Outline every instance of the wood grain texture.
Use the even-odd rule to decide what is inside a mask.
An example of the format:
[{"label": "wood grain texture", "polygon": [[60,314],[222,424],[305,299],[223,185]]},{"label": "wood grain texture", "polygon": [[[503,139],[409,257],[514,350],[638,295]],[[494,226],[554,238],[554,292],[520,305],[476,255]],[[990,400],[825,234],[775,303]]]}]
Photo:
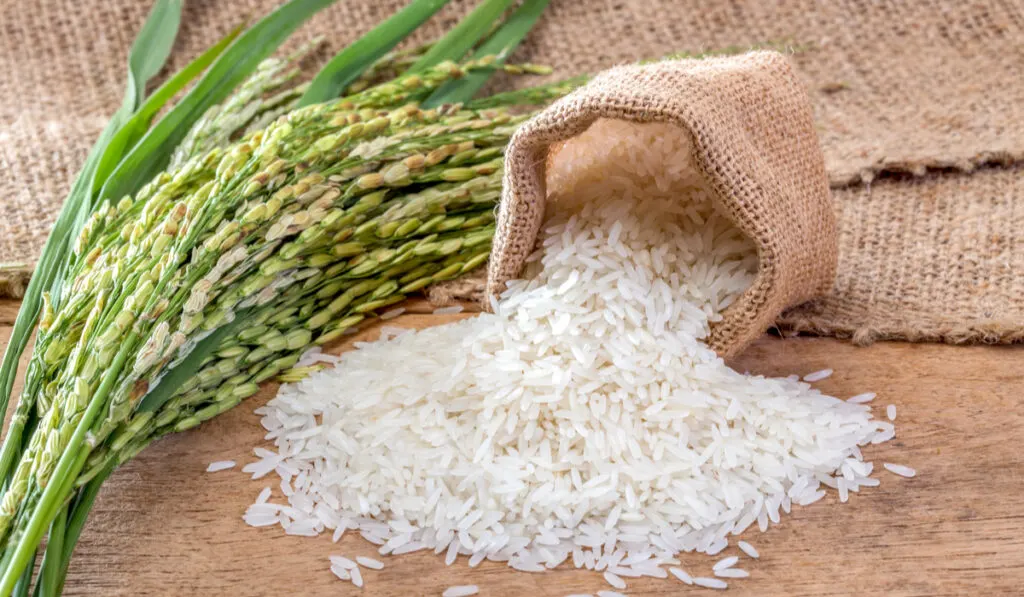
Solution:
[{"label": "wood grain texture", "polygon": [[[1024,580],[1024,455],[1019,444],[1024,435],[1024,353],[1015,348],[883,343],[863,349],[831,339],[765,337],[733,363],[738,369],[771,375],[802,374],[830,366],[837,372],[818,386],[840,397],[876,390],[875,410],[881,415],[887,403],[898,406],[897,438],[888,444],[864,449],[868,460],[906,464],[919,470],[916,478],[906,479],[881,471],[882,486],[852,495],[848,504],[839,504],[834,493],[812,506],[797,509],[763,536],[755,530],[743,536],[762,552],[760,561],[741,560],[752,578],[732,582],[728,595],[770,597],[874,595],[911,596],[1020,595]],[[569,570],[527,575],[490,562],[470,570],[463,559],[448,569],[439,557],[423,553],[385,559],[385,569],[365,572],[366,587],[361,591],[331,576],[327,555],[375,555],[375,547],[349,533],[335,546],[327,536],[312,538],[286,536],[279,528],[252,529],[240,517],[263,487],[271,486],[280,500],[275,476],[253,481],[239,470],[264,435],[253,409],[271,398],[276,388],[268,385],[256,398],[197,429],[159,441],[113,475],[102,491],[73,561],[66,587],[67,596],[276,595],[361,595],[386,597],[436,595],[455,584],[479,584],[482,596],[552,597],[610,589],[597,573]],[[630,596],[717,595],[670,580],[627,579]],[[423,327],[464,317],[407,314],[387,324]],[[683,566],[694,574],[710,574],[713,558],[684,554]],[[238,468],[217,473],[203,472],[210,461],[236,459]],[[371,327],[334,349],[335,353],[378,333]],[[409,311],[429,312],[424,304],[412,304]],[[8,330],[0,328],[0,341],[6,341]],[[719,557],[740,552],[733,546]]]},{"label": "wood grain texture", "polygon": [[[20,305],[20,301],[9,299],[0,299],[0,326],[7,328],[13,325]],[[4,337],[4,345],[6,345],[6,337]]]}]

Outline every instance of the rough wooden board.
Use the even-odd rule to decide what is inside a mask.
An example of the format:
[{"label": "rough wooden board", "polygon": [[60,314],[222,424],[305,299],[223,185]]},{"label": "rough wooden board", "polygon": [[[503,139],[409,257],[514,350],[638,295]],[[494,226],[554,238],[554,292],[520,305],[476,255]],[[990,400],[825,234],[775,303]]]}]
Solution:
[{"label": "rough wooden board", "polygon": [[[738,368],[771,375],[809,372],[830,366],[838,372],[819,386],[842,397],[865,391],[878,391],[877,411],[892,403],[898,406],[897,439],[886,445],[865,449],[868,459],[908,464],[920,472],[909,481],[881,471],[882,485],[839,505],[834,494],[808,508],[798,508],[765,535],[749,531],[745,537],[761,550],[761,560],[741,562],[753,577],[733,582],[728,595],[770,597],[872,595],[914,596],[1019,595],[1024,582],[1024,458],[1019,443],[1024,434],[1024,357],[1020,349],[883,343],[865,349],[828,339],[765,337],[734,363]],[[234,458],[242,467],[264,434],[252,410],[273,396],[270,386],[250,402],[193,431],[161,440],[113,475],[102,492],[72,563],[66,595],[155,596],[185,595],[356,595],[377,596],[438,595],[451,584],[478,584],[483,596],[559,596],[608,589],[598,574],[565,570],[541,575],[517,573],[489,561],[470,571],[462,558],[456,567],[446,568],[437,556],[420,553],[385,560],[385,570],[365,572],[367,587],[361,591],[334,578],[328,570],[329,554],[374,555],[373,546],[350,534],[335,546],[326,538],[287,537],[279,528],[253,529],[241,522],[241,514],[265,485],[277,487],[273,475],[255,482],[237,470],[205,474],[208,462]],[[685,586],[673,580],[629,579],[629,595],[718,594]],[[464,316],[404,315],[388,324],[421,327]],[[709,574],[712,558],[685,556],[683,566],[693,573]],[[369,329],[351,340],[371,338],[376,332]],[[0,341],[6,341],[8,330],[0,328]],[[409,310],[430,311],[422,304]]]},{"label": "rough wooden board", "polygon": [[[0,299],[0,326],[5,326],[5,327],[13,325],[20,305],[20,301],[9,299]],[[6,345],[6,337],[4,340],[4,345]]]}]

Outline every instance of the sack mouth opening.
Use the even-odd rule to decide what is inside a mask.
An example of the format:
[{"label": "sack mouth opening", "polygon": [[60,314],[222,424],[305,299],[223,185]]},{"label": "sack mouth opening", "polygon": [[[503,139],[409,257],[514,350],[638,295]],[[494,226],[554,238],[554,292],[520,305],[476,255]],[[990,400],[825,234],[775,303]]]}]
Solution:
[{"label": "sack mouth opening", "polygon": [[[623,169],[622,149],[639,138],[652,139],[676,147],[679,159],[674,161],[658,160],[643,163],[634,161],[632,176],[639,178],[662,177],[662,182],[655,182],[657,198],[679,202],[680,216],[697,204],[693,193],[702,193],[709,199],[715,211],[726,219],[751,247],[756,259],[752,284],[721,313],[724,319],[738,305],[750,303],[758,293],[754,289],[765,282],[761,266],[764,261],[764,248],[753,231],[744,229],[743,221],[730,212],[721,190],[701,167],[694,135],[685,125],[668,120],[637,120],[621,117],[599,117],[590,122],[582,131],[549,144],[543,167],[544,211],[542,222],[549,220],[556,209],[581,210],[587,196],[598,190],[594,187],[620,186]],[[615,181],[601,175],[613,170]],[[633,196],[633,200],[638,202],[652,197]],[[661,148],[652,148],[654,155]]]}]

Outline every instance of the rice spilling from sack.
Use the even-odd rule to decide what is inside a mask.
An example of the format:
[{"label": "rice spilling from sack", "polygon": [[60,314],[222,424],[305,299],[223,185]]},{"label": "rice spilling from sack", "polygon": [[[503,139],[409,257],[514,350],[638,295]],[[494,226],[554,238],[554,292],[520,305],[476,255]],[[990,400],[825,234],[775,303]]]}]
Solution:
[{"label": "rice spilling from sack", "polygon": [[[793,506],[817,502],[831,486],[844,495],[878,483],[858,447],[893,437],[893,424],[872,418],[869,406],[827,396],[796,379],[746,375],[731,369],[702,342],[713,322],[751,283],[758,264],[754,247],[718,211],[690,161],[686,137],[663,125],[632,126],[604,120],[560,150],[549,178],[553,206],[522,280],[514,281],[488,314],[359,346],[338,358],[335,367],[281,388],[279,395],[258,411],[276,448],[246,470],[280,475],[287,504],[259,503],[250,507],[245,520],[255,525],[279,524],[294,535],[355,530],[389,555],[425,549],[445,554],[449,564],[462,554],[475,566],[483,559],[506,562],[518,570],[540,571],[566,563],[611,573],[616,587],[622,577],[667,576],[678,552],[720,553],[733,536],[755,525],[764,530]],[[675,156],[673,171],[654,170]],[[717,587],[725,581],[701,579]]]}]

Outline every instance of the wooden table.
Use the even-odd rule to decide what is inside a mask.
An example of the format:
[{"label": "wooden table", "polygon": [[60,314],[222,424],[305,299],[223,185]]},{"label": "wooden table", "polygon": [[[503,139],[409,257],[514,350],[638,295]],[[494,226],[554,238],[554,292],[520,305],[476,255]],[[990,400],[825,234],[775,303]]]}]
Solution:
[{"label": "wooden table", "polygon": [[[867,459],[905,464],[916,468],[919,476],[909,480],[881,471],[882,486],[853,494],[848,504],[840,504],[834,493],[812,506],[797,509],[765,534],[750,531],[744,536],[761,550],[761,560],[741,562],[752,578],[732,582],[728,594],[738,596],[892,596],[1023,595],[1024,585],[1024,352],[1012,347],[959,347],[925,344],[884,343],[865,348],[830,339],[764,337],[734,363],[737,368],[770,375],[802,374],[831,366],[837,372],[819,387],[841,397],[868,391],[877,391],[876,411],[891,403],[898,407],[896,440],[865,450]],[[268,385],[254,400],[196,429],[158,442],[114,474],[104,487],[74,558],[67,583],[66,595],[142,596],[159,595],[332,595],[403,596],[438,595],[451,584],[478,584],[483,596],[553,597],[609,589],[598,573],[570,570],[528,575],[488,562],[470,570],[463,559],[449,569],[433,554],[421,553],[386,559],[383,571],[366,571],[363,591],[332,577],[327,559],[329,554],[375,555],[375,547],[350,534],[335,546],[327,536],[312,538],[286,536],[279,527],[254,529],[243,523],[240,516],[264,486],[276,484],[271,475],[255,482],[239,470],[264,435],[253,409],[273,397],[275,386]],[[712,590],[689,587],[673,580],[629,579],[628,595],[716,595]],[[424,327],[462,317],[412,314],[388,323],[409,327]],[[16,305],[0,303],[0,343],[6,343]],[[709,573],[712,560],[704,556],[683,556],[683,565],[692,572]],[[203,472],[211,460],[238,460],[237,469],[216,473]],[[349,340],[373,338],[377,331],[371,327]]]}]

